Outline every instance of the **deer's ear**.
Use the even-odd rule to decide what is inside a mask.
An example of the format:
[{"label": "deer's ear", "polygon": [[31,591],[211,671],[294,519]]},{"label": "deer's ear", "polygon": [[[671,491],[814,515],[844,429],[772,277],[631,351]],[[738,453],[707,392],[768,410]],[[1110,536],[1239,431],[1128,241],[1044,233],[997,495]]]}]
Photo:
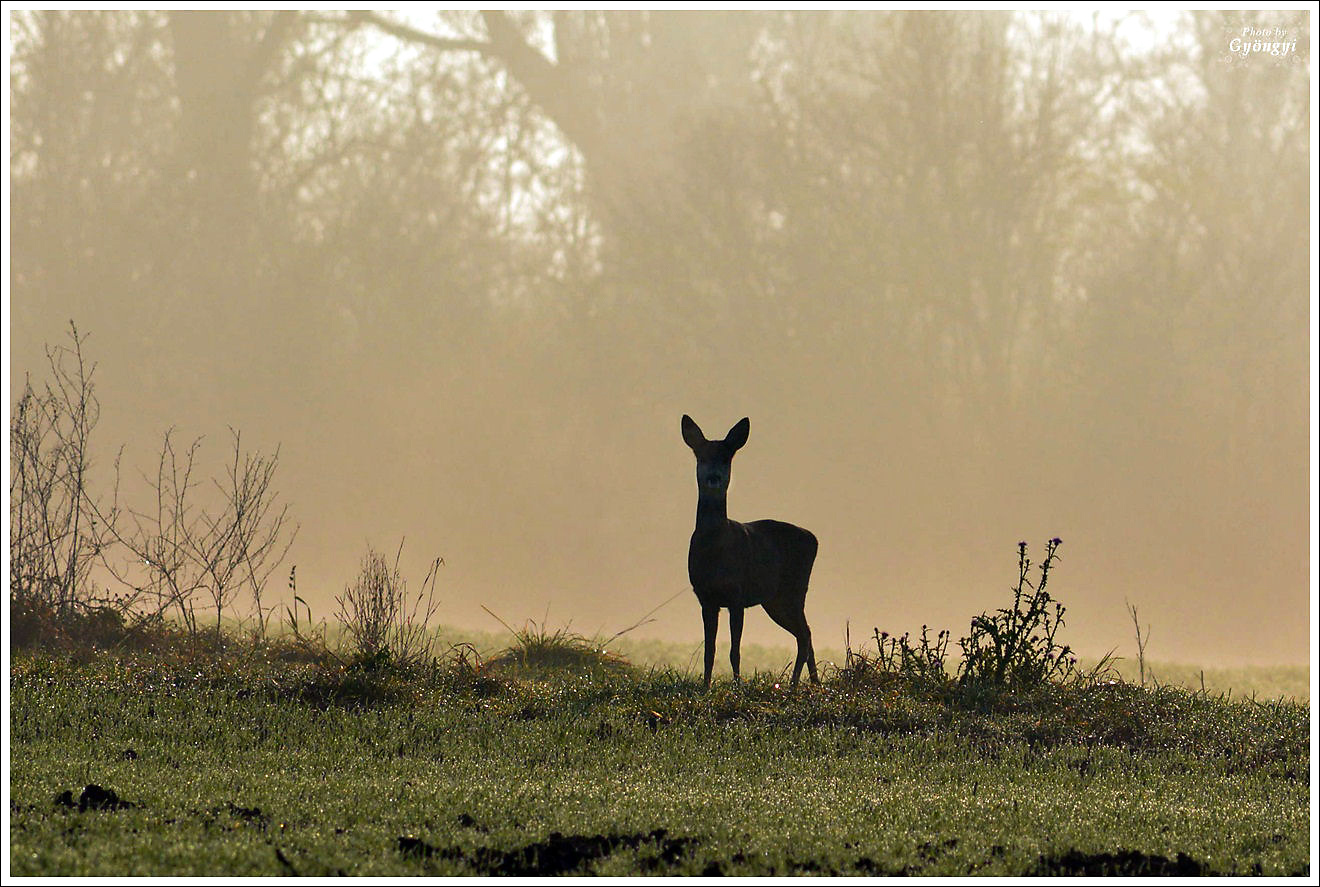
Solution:
[{"label": "deer's ear", "polygon": [[750,427],[749,418],[743,417],[730,431],[724,441],[731,449],[735,451],[743,446],[746,442],[748,438]]},{"label": "deer's ear", "polygon": [[689,416],[685,414],[682,418],[681,426],[683,439],[688,446],[694,450],[707,442],[706,438],[697,424]]}]

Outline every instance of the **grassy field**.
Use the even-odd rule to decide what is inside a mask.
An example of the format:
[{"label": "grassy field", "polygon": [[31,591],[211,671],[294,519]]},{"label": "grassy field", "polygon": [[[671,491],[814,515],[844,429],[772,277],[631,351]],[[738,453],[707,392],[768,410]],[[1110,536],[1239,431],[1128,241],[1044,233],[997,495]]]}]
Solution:
[{"label": "grassy field", "polygon": [[579,667],[521,669],[459,662],[420,671],[292,661],[243,651],[212,657],[17,654],[11,670],[11,866],[13,875],[80,875],[905,874],[935,875],[1120,874],[1304,874],[1309,864],[1309,706],[1288,701],[1260,702],[1108,680],[1060,684],[1028,696],[970,701],[912,688],[892,675],[833,672],[824,685],[789,693],[769,674],[706,691],[688,673],[668,668],[639,668],[587,657]]}]

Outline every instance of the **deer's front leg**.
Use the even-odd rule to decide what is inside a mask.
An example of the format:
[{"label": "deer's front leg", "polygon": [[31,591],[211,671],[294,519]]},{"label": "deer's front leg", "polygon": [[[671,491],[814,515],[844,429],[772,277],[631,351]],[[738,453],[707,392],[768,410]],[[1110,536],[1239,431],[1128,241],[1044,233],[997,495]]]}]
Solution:
[{"label": "deer's front leg", "polygon": [[711,686],[715,654],[715,645],[718,626],[719,606],[702,605],[702,613],[704,628],[704,662],[705,670],[704,681],[707,688]]},{"label": "deer's front leg", "polygon": [[729,622],[731,639],[730,660],[735,682],[740,681],[740,643],[744,619],[744,610],[739,607],[729,607]]}]

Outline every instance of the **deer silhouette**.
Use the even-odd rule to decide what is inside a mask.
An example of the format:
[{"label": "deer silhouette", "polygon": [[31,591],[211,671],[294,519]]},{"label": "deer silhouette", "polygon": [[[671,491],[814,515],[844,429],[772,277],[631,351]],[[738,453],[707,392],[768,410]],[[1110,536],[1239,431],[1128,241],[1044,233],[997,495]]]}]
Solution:
[{"label": "deer silhouette", "polygon": [[804,612],[805,598],[818,544],[816,537],[804,528],[776,520],[760,520],[743,524],[727,517],[727,498],[733,455],[746,443],[751,425],[747,417],[738,422],[722,441],[707,440],[698,425],[685,414],[681,424],[683,439],[695,454],[698,497],[696,523],[689,547],[688,568],[690,581],[701,606],[704,626],[705,686],[710,687],[720,609],[728,608],[731,639],[730,660],[735,681],[740,680],[740,646],[745,609],[761,605],[772,620],[795,636],[797,653],[791,684],[796,689],[804,663],[808,667],[812,683],[819,683],[810,632]]}]

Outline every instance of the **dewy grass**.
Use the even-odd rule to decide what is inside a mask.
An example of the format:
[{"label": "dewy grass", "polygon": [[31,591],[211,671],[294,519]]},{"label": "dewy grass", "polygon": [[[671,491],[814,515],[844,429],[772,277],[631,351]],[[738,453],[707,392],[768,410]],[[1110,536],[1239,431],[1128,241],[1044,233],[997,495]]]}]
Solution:
[{"label": "dewy grass", "polygon": [[[1046,688],[990,712],[896,686],[851,684],[839,677],[791,694],[764,675],[704,692],[692,675],[669,669],[615,671],[563,669],[491,677],[469,656],[429,669],[366,672],[310,663],[238,658],[210,669],[170,657],[100,655],[83,664],[21,653],[11,673],[11,858],[15,875],[179,875],[816,874],[1296,874],[1308,865],[1309,707],[1288,702],[1261,704],[1172,689],[1145,689],[1121,682]],[[89,784],[111,791],[131,808],[82,810],[57,802],[66,791],[76,800]]]}]

